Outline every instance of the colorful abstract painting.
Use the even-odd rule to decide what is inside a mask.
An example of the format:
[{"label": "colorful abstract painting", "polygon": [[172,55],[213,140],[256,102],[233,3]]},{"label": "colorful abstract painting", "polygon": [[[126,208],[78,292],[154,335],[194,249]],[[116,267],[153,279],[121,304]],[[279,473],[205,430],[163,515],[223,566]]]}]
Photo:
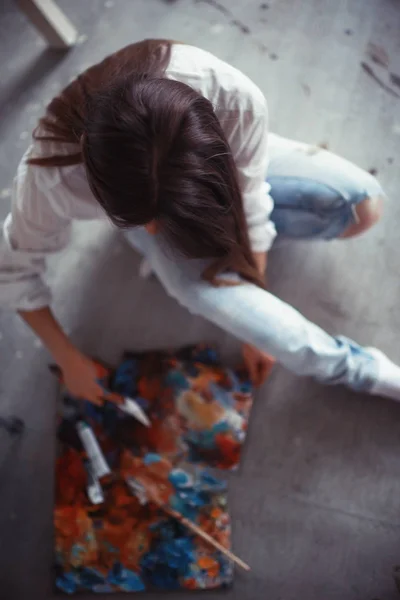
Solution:
[{"label": "colorful abstract painting", "polygon": [[[150,419],[152,427],[146,427],[110,402],[101,407],[63,395],[59,413],[56,476],[56,497],[54,514],[56,587],[63,592],[91,591],[96,592],[192,589],[209,589],[229,585],[233,575],[232,563],[226,557],[160,508],[161,504],[192,521],[226,548],[230,547],[230,528],[225,481],[208,468],[231,469],[237,467],[245,437],[252,397],[246,374],[223,368],[213,348],[201,346],[174,353],[150,353],[126,356],[107,383],[111,389],[138,402]],[[160,506],[142,497],[142,489],[153,490],[160,500]]]},{"label": "colorful abstract painting", "polygon": [[241,449],[245,438],[252,401],[252,389],[246,371],[236,371],[220,366],[216,351],[207,346],[185,348],[175,354],[153,353],[126,356],[116,371],[113,381],[112,389],[126,396],[135,398],[150,417],[152,427],[148,429],[141,427],[137,439],[140,446],[162,453],[175,462],[183,460],[221,469],[235,469],[239,463]]}]

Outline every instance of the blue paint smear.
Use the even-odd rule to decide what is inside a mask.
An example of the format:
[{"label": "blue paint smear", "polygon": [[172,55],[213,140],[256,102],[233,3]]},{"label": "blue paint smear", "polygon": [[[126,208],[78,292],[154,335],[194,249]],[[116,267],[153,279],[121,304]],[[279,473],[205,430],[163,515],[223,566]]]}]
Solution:
[{"label": "blue paint smear", "polygon": [[161,458],[159,454],[153,453],[147,453],[143,459],[144,464],[148,466],[149,465],[156,463],[159,463],[161,460]]}]

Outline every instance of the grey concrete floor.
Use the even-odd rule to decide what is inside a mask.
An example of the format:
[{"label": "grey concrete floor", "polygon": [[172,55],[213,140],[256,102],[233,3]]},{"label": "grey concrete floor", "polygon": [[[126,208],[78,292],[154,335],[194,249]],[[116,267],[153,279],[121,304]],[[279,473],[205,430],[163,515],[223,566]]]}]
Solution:
[{"label": "grey concrete floor", "polygon": [[[379,87],[360,67],[370,42],[384,47],[390,57],[390,70],[400,74],[400,5],[399,0],[269,0],[263,9],[261,0],[177,1],[147,0],[59,0],[60,5],[80,30],[79,44],[68,54],[51,53],[11,0],[2,0],[0,7],[0,140],[0,216],[7,214],[12,177],[32,129],[46,102],[80,70],[121,46],[144,37],[182,39],[208,49],[242,69],[259,84],[269,100],[272,129],[278,133],[311,142],[323,143],[366,168],[376,168],[390,198],[383,221],[363,238],[346,242],[290,246],[271,254],[268,287],[331,332],[346,334],[362,342],[379,346],[400,362],[399,260],[400,100]],[[398,597],[391,575],[393,565],[400,563],[400,405],[354,394],[342,389],[327,389],[308,380],[296,378],[278,367],[257,397],[242,467],[230,484],[235,551],[253,566],[250,574],[238,573],[232,590],[223,594],[228,599],[253,600],[263,597],[273,600],[388,600]],[[0,430],[0,599],[53,598],[51,580],[55,384],[47,370],[48,354],[36,344],[33,336],[12,313],[0,313],[0,414],[16,413],[26,420],[27,430],[21,441],[12,441]],[[238,358],[239,344],[211,325],[189,315],[165,294],[157,281],[138,279],[138,258],[114,232],[93,222],[77,228],[74,243],[51,267],[51,278],[55,284],[55,309],[69,332],[85,351],[115,362],[123,349],[175,346],[205,339],[217,342],[228,360]],[[386,70],[373,64],[380,76],[387,78]],[[207,597],[217,599],[222,594],[213,592]]]}]

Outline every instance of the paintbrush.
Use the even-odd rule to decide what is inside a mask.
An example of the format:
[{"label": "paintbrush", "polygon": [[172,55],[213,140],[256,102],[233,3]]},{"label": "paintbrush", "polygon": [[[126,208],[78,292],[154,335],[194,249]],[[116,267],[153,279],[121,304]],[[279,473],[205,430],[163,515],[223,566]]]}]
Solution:
[{"label": "paintbrush", "polygon": [[161,510],[200,537],[222,553],[228,558],[246,571],[250,571],[250,567],[238,557],[190,520],[186,518],[178,512],[171,508],[168,504],[164,503],[160,496],[151,491],[150,487],[145,485],[135,477],[129,476],[125,478],[129,491],[138,498],[140,504],[144,505],[150,502],[158,506]]}]

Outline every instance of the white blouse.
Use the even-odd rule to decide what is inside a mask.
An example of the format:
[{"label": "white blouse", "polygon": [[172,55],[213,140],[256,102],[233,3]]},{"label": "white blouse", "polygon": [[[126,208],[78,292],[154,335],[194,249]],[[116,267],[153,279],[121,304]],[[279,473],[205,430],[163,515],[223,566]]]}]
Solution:
[{"label": "white blouse", "polygon": [[[27,157],[65,153],[69,154],[75,149],[69,144],[34,141],[21,160],[13,185],[11,211],[2,226],[0,241],[0,305],[18,310],[34,310],[48,305],[51,300],[51,293],[43,279],[46,268],[46,258],[64,248],[68,242],[72,220],[106,219],[106,215],[90,191],[82,164],[65,167],[39,167],[26,164]],[[266,101],[261,91],[251,80],[239,71],[206,51],[190,46],[178,44],[172,47],[170,63],[166,71],[166,77],[185,83],[211,101],[229,143],[238,169],[247,223],[253,251],[265,251],[269,249],[276,234],[275,228],[269,217],[274,206],[265,182],[268,160],[267,144],[268,128],[268,117]]]}]

